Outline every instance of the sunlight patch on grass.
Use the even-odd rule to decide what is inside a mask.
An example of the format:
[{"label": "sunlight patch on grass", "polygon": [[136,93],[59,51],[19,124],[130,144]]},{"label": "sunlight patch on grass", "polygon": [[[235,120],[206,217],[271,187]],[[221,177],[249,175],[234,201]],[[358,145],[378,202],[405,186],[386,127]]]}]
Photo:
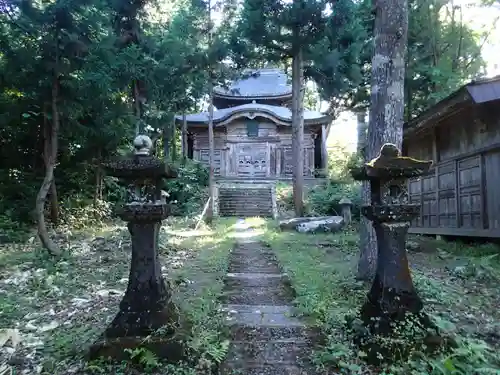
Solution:
[{"label": "sunlight patch on grass", "polygon": [[[23,340],[15,355],[30,359],[22,362],[29,373],[37,373],[43,365],[45,374],[58,375],[66,374],[81,368],[84,364],[83,358],[89,345],[97,339],[117,312],[119,303],[127,284],[130,262],[130,237],[124,226],[112,226],[107,230],[103,228],[70,234],[70,243],[75,247],[60,259],[51,259],[42,249],[38,249],[33,245],[25,246],[22,258],[12,247],[4,251],[9,262],[3,266],[0,282],[0,323],[2,327],[16,327],[21,333]],[[219,220],[215,222],[208,235],[185,237],[168,234],[162,230],[160,235],[162,266],[162,271],[167,279],[174,282],[173,297],[192,324],[192,333],[188,342],[194,359],[203,356],[210,360],[220,359],[225,349],[221,315],[218,311],[217,297],[223,287],[223,277],[227,269],[228,256],[235,242],[230,236],[235,220]],[[186,221],[170,219],[168,227],[180,232],[187,226]],[[113,366],[100,368],[106,373],[127,373]],[[90,233],[99,233],[101,247],[94,246],[94,235],[86,236]],[[187,366],[181,373],[194,374]],[[3,359],[0,350],[0,364]]]}]

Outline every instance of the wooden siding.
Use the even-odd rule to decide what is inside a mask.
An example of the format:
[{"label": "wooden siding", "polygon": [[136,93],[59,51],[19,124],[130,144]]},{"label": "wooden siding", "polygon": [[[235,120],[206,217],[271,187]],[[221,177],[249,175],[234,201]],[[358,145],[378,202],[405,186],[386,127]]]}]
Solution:
[{"label": "wooden siding", "polygon": [[[292,136],[290,127],[279,126],[268,120],[259,119],[258,137],[248,137],[246,120],[239,119],[223,128],[216,129],[214,133],[215,145],[215,175],[226,177],[258,178],[263,177],[292,177],[293,163],[291,150]],[[314,165],[315,145],[314,138],[320,129],[316,127],[307,127],[304,133],[304,176],[313,178],[315,170]],[[209,160],[209,153],[208,132],[203,129],[194,129],[191,131],[194,141],[193,146],[195,159],[207,164]]]},{"label": "wooden siding", "polygon": [[412,224],[411,233],[488,237],[500,237],[500,110],[495,109],[489,103],[472,107],[468,107],[441,122],[434,128],[414,139],[405,140],[405,149],[408,156],[435,161],[433,169],[420,178],[409,181],[408,189],[410,201],[421,205],[421,214]]}]

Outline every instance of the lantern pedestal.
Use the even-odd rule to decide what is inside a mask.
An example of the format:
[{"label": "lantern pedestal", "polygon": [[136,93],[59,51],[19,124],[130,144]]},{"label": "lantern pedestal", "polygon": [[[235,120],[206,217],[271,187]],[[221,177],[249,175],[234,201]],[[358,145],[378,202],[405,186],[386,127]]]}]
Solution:
[{"label": "lantern pedestal", "polygon": [[180,326],[179,314],[171,298],[171,291],[163,277],[158,254],[158,244],[161,221],[169,216],[169,206],[157,198],[160,193],[157,188],[162,177],[171,178],[176,176],[162,162],[141,150],[141,154],[136,154],[132,158],[109,163],[107,167],[111,174],[133,181],[135,185],[129,193],[129,202],[119,210],[118,216],[127,222],[132,242],[132,256],[127,289],[119,306],[120,310],[99,340],[90,349],[90,358],[110,357],[116,360],[128,360],[131,356],[125,349],[145,348],[152,352],[159,358],[174,362],[183,358],[183,348],[175,334]]},{"label": "lantern pedestal", "polygon": [[[355,180],[370,181],[371,204],[362,207],[362,214],[372,222],[377,238],[378,257],[376,274],[364,305],[361,309],[360,318],[368,332],[356,338],[357,343],[364,348],[368,355],[369,362],[375,363],[397,356],[404,356],[414,348],[420,337],[420,344],[428,334],[427,327],[435,328],[429,318],[421,312],[423,304],[414,287],[408,262],[406,248],[406,237],[411,221],[419,215],[420,205],[409,203],[406,187],[408,178],[417,177],[429,170],[432,162],[422,161],[400,156],[399,150],[393,144],[384,144],[378,157],[360,168],[351,171]],[[414,342],[400,343],[408,339],[400,340],[396,337],[404,331],[412,337]],[[391,334],[394,340],[379,338]]]}]

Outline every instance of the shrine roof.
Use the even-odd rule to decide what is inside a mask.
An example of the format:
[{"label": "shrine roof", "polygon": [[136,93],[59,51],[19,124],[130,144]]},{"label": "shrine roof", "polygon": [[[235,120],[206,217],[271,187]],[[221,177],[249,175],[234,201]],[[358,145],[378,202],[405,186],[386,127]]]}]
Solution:
[{"label": "shrine roof", "polygon": [[[279,123],[282,125],[291,125],[291,121],[292,115],[291,110],[285,107],[268,105],[256,103],[251,103],[218,110],[214,110],[213,121],[215,125],[225,125],[225,121],[234,116],[240,115],[244,117],[251,113],[251,118],[258,117],[259,115],[266,115],[274,118]],[[319,124],[325,124],[331,121],[330,116],[317,111],[304,110],[304,125]],[[208,125],[209,117],[209,112],[200,112],[202,113],[188,114],[186,116],[187,123],[193,125]],[[175,118],[178,123],[182,123],[183,119],[183,115],[176,115]]]},{"label": "shrine roof", "polygon": [[292,95],[292,89],[288,82],[288,77],[282,70],[273,68],[266,68],[268,69],[248,70],[243,73],[244,78],[235,81],[227,88],[218,86],[214,88],[214,96],[223,97],[229,99],[274,98],[279,97],[287,97]]},{"label": "shrine roof", "polygon": [[490,78],[482,78],[474,80],[463,86],[447,97],[427,109],[421,114],[404,124],[404,137],[408,138],[423,130],[438,126],[442,120],[446,118],[451,114],[466,108],[471,105],[473,106],[484,103],[500,100],[500,75]]}]

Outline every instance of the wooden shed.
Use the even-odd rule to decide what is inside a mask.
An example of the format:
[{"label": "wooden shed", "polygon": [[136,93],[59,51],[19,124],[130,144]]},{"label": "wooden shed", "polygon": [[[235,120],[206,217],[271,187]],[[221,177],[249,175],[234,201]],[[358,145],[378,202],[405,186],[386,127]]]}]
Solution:
[{"label": "wooden shed", "polygon": [[493,78],[474,81],[464,86],[417,117],[406,124],[404,129],[403,154],[420,159],[430,159],[434,161],[434,167],[428,174],[410,181],[408,186],[411,203],[421,203],[421,214],[412,224],[409,233],[458,236],[500,238],[500,76]]}]

